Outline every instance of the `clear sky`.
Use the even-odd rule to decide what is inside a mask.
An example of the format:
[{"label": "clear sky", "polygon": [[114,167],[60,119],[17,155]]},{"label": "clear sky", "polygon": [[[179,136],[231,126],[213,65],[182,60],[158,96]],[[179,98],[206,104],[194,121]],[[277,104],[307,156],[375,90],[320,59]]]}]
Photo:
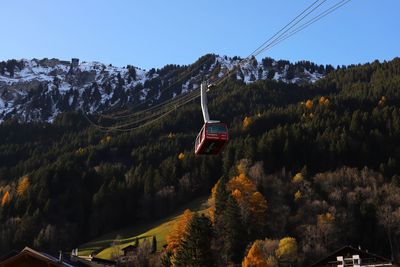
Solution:
[{"label": "clear sky", "polygon": [[[206,53],[245,57],[306,7],[315,0],[112,0],[0,0],[0,60],[15,58],[57,58],[69,60],[72,56],[88,61],[97,61],[118,66],[132,65],[143,68],[160,67],[166,64],[190,64]],[[261,56],[294,61],[301,60],[309,60],[317,63],[337,65],[368,62],[375,59],[388,60],[400,55],[400,0],[352,0],[349,4],[308,28],[280,44]],[[328,0],[327,5],[335,3],[340,0]]]}]

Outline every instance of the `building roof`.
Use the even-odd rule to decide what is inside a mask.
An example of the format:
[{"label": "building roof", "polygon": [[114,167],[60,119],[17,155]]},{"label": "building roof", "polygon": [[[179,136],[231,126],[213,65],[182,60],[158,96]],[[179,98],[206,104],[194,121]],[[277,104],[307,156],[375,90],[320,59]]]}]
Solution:
[{"label": "building roof", "polygon": [[311,267],[330,266],[331,266],[335,263],[337,263],[337,258],[335,258],[339,256],[348,257],[352,257],[352,255],[359,255],[362,261],[362,262],[375,263],[385,263],[392,264],[392,262],[388,259],[384,257],[371,253],[370,252],[355,248],[351,246],[345,246],[335,251],[322,259],[311,265]]},{"label": "building roof", "polygon": [[[50,255],[45,253],[39,252],[28,247],[26,247],[18,253],[10,253],[0,261],[0,267],[13,266],[18,266],[24,264],[26,265],[26,261],[30,261],[38,263],[42,262],[42,264],[45,263],[49,266],[60,267],[58,266],[75,267],[69,263],[65,261],[59,262],[59,259]],[[37,265],[32,264],[33,267]]]},{"label": "building roof", "polygon": [[137,246],[131,244],[129,245],[128,245],[122,248],[123,251],[130,249],[137,249]]}]

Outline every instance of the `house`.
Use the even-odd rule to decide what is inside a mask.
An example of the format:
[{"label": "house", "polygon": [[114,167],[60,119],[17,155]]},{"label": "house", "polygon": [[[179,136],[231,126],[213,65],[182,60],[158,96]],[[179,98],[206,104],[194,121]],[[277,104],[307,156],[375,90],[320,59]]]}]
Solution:
[{"label": "house", "polygon": [[89,256],[79,256],[78,253],[78,249],[73,249],[71,255],[71,261],[74,265],[78,266],[97,267],[114,267],[116,266],[116,262],[114,261],[98,258],[91,255]]},{"label": "house", "polygon": [[28,247],[26,247],[19,252],[11,252],[0,259],[0,267],[44,267],[42,266],[51,267],[76,267],[65,260],[61,252],[58,258],[42,252],[39,252]]},{"label": "house", "polygon": [[122,249],[123,252],[125,257],[135,256],[137,254],[138,248],[137,246],[130,244],[132,245],[129,245],[123,248]]},{"label": "house", "polygon": [[311,265],[311,267],[345,267],[349,266],[356,267],[366,267],[389,266],[397,266],[388,259],[378,255],[349,246],[345,246],[337,250],[331,254]]}]

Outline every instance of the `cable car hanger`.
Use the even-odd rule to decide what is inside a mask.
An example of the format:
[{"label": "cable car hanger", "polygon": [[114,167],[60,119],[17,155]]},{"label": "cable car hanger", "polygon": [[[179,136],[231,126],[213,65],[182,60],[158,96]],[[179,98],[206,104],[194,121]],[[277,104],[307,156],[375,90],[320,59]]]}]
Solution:
[{"label": "cable car hanger", "polygon": [[202,82],[200,87],[201,105],[202,112],[204,121],[204,124],[199,133],[196,139],[195,144],[195,155],[214,155],[219,154],[228,141],[229,140],[228,131],[227,125],[217,120],[210,120],[208,109],[207,92],[212,86],[206,82]]}]

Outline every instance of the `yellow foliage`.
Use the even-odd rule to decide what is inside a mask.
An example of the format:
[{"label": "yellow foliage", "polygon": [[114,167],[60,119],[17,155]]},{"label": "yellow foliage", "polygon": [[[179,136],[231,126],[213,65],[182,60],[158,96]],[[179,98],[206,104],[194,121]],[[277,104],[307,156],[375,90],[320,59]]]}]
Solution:
[{"label": "yellow foliage", "polygon": [[305,104],[306,108],[308,109],[312,109],[313,107],[313,101],[311,100],[307,100]]},{"label": "yellow foliage", "polygon": [[10,202],[11,198],[10,200],[10,195],[8,191],[6,191],[2,198],[1,205],[2,206],[3,206],[9,202]]},{"label": "yellow foliage", "polygon": [[295,238],[287,237],[285,237],[279,241],[279,245],[275,253],[278,259],[283,261],[287,261],[291,262],[296,261],[297,257],[297,243]]},{"label": "yellow foliage", "polygon": [[297,173],[292,179],[292,182],[295,183],[299,183],[303,181],[303,176],[301,172]]},{"label": "yellow foliage", "polygon": [[260,246],[262,241],[258,240],[256,240],[252,245],[248,253],[245,257],[242,263],[242,267],[264,267],[268,266],[267,263],[267,259],[263,258],[262,252]]},{"label": "yellow foliage", "polygon": [[300,200],[302,198],[302,194],[300,190],[299,190],[294,194],[294,198],[296,202]]},{"label": "yellow foliage", "polygon": [[23,195],[26,190],[28,189],[29,185],[29,177],[27,176],[23,176],[20,180],[17,187],[17,196],[19,196]]},{"label": "yellow foliage", "polygon": [[179,161],[180,160],[183,160],[185,158],[185,154],[181,152],[178,156]]},{"label": "yellow foliage", "polygon": [[324,104],[326,106],[328,106],[330,102],[330,100],[329,99],[325,99]]},{"label": "yellow foliage", "polygon": [[243,121],[243,128],[245,129],[249,127],[252,123],[252,119],[253,118],[249,117],[246,116]]},{"label": "yellow foliage", "polygon": [[102,138],[100,142],[101,144],[105,144],[110,142],[112,138],[111,136],[106,136]]},{"label": "yellow foliage", "polygon": [[193,216],[192,212],[188,209],[186,210],[185,210],[181,218],[175,222],[170,233],[171,234],[168,234],[166,238],[167,242],[167,250],[172,252],[175,253],[177,248],[178,248],[182,241],[182,239],[186,231],[186,229],[188,225],[191,221]]}]

